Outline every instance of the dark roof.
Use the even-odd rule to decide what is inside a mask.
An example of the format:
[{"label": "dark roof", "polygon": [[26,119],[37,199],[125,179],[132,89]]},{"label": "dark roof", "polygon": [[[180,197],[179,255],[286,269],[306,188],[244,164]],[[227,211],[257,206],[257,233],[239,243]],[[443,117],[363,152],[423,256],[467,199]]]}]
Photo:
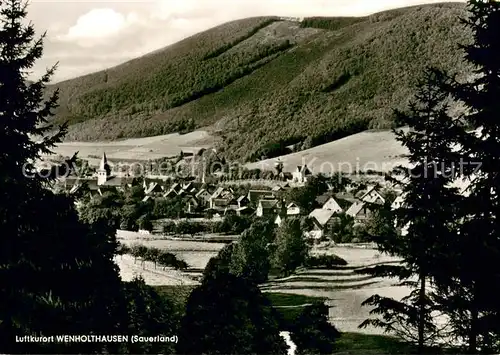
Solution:
[{"label": "dark roof", "polygon": [[354,195],[349,193],[344,192],[342,193],[338,193],[334,196],[340,207],[344,209],[348,208],[354,203],[359,201]]},{"label": "dark roof", "polygon": [[245,195],[241,196],[237,199],[237,202],[241,202],[246,199],[248,200],[247,196]]},{"label": "dark roof", "polygon": [[337,193],[333,196],[337,198],[337,199],[341,199],[349,201],[357,201],[356,197],[353,194],[345,192],[340,192],[342,193]]},{"label": "dark roof", "polygon": [[89,190],[94,191],[98,190],[99,186],[97,184],[97,179],[90,179],[86,178],[88,179],[79,179],[77,184],[81,186],[85,184],[88,186]]},{"label": "dark roof", "polygon": [[316,198],[316,202],[320,205],[324,205],[331,197],[334,197],[335,199],[335,194],[330,193],[326,193],[321,195]]},{"label": "dark roof", "polygon": [[196,197],[192,196],[188,199],[189,200],[186,202],[190,203],[194,203],[192,204],[198,205],[200,204],[198,199]]},{"label": "dark roof", "polygon": [[260,200],[259,203],[262,207],[264,209],[270,209],[278,207],[278,200]]},{"label": "dark roof", "polygon": [[127,184],[132,182],[133,181],[129,178],[123,177],[111,177],[102,185],[105,186],[123,186]]},{"label": "dark roof", "polygon": [[250,190],[248,194],[248,197],[251,202],[258,202],[259,200],[266,199],[274,199],[275,197],[273,191],[269,190]]},{"label": "dark roof", "polygon": [[301,173],[304,172],[304,174],[312,174],[308,167],[306,166],[308,165],[303,165],[305,166],[297,166],[297,171]]}]

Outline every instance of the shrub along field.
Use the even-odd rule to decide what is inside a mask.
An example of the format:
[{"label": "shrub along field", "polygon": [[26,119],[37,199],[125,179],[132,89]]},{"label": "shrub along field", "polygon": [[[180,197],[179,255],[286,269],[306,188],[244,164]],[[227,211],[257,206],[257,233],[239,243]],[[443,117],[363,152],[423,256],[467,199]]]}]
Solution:
[{"label": "shrub along field", "polygon": [[175,132],[187,132],[201,128],[211,128],[220,133],[227,157],[255,161],[264,156],[271,157],[287,153],[291,144],[297,149],[305,149],[371,128],[387,128],[393,125],[392,108],[404,108],[411,95],[416,77],[426,65],[434,65],[456,72],[468,71],[460,64],[461,53],[455,43],[468,41],[469,36],[457,19],[465,13],[463,4],[448,3],[412,7],[380,13],[362,18],[312,18],[300,23],[265,17],[234,21],[193,36],[163,49],[111,69],[56,84],[61,90],[61,105],[55,118],[56,122],[71,121],[69,140],[112,140],[130,137],[144,137]]}]

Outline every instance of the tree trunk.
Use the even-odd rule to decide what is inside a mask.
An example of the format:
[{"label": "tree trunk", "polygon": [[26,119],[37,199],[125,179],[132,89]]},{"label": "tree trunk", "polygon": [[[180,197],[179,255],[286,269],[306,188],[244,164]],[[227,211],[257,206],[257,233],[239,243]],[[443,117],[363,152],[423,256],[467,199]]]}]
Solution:
[{"label": "tree trunk", "polygon": [[471,310],[470,308],[471,314],[470,324],[469,337],[469,354],[473,354],[477,353],[477,344],[478,326],[479,312],[476,303],[476,290],[473,286],[473,297],[471,303]]},{"label": "tree trunk", "polygon": [[419,308],[419,312],[418,335],[418,354],[424,354],[425,338],[424,339],[425,332],[425,316],[426,311],[425,307],[426,285],[426,280],[425,275],[420,274],[420,279],[419,302],[420,303]]}]

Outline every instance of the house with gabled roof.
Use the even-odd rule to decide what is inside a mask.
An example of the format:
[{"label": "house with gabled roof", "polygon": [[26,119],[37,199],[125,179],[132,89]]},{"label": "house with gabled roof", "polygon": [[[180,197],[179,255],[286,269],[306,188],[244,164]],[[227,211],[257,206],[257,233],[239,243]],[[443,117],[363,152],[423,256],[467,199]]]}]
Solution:
[{"label": "house with gabled roof", "polygon": [[245,195],[238,197],[237,202],[238,208],[240,208],[248,206],[249,202],[249,200],[247,196]]},{"label": "house with gabled roof", "polygon": [[391,209],[393,210],[401,208],[403,206],[405,199],[405,198],[404,194],[400,194],[400,195],[396,197],[391,205]]},{"label": "house with gabled roof", "polygon": [[257,204],[256,215],[257,217],[261,217],[268,216],[280,213],[283,207],[280,201],[276,199],[274,200],[270,200],[264,199],[259,201],[258,206]]},{"label": "house with gabled roof", "polygon": [[174,191],[177,195],[182,189],[182,186],[178,183],[173,183],[170,187],[169,189]]},{"label": "house with gabled roof", "polygon": [[356,201],[347,209],[346,214],[354,218],[356,221],[361,222],[365,221],[371,217],[374,204],[382,205],[386,202],[384,197],[378,191],[374,185],[365,191],[358,193],[358,200]]},{"label": "house with gabled roof", "polygon": [[166,198],[174,198],[174,197],[178,196],[176,191],[175,190],[170,188],[168,191],[163,194],[163,197]]},{"label": "house with gabled roof", "polygon": [[360,194],[359,200],[369,203],[383,204],[385,203],[385,199],[381,194],[376,187],[377,186],[372,186],[365,191],[361,193]]},{"label": "house with gabled roof", "polygon": [[145,190],[145,195],[158,195],[164,192],[164,190],[162,186],[157,182],[150,182],[146,189]]},{"label": "house with gabled roof", "polygon": [[282,214],[278,214],[275,219],[274,222],[278,227],[280,227],[284,221],[286,217],[281,215]]},{"label": "house with gabled roof", "polygon": [[302,211],[301,207],[294,202],[290,202],[286,207],[286,215],[289,216],[297,216],[301,214],[302,212]]},{"label": "house with gabled roof", "polygon": [[[336,198],[334,193],[330,192],[327,192],[317,197],[316,200],[317,204],[322,207],[320,208],[333,210],[337,213],[341,213],[344,209],[342,208],[341,201]],[[354,197],[353,199],[353,203],[355,201]],[[343,204],[345,205],[345,201]]]},{"label": "house with gabled roof", "polygon": [[346,212],[346,215],[353,217],[357,222],[366,221],[371,215],[371,209],[370,209],[368,204],[362,201],[357,201],[352,204]]},{"label": "house with gabled roof", "polygon": [[272,200],[276,199],[276,197],[273,191],[269,190],[249,190],[247,197],[250,203],[256,206],[259,202],[261,200]]},{"label": "house with gabled roof", "polygon": [[314,239],[320,239],[324,234],[325,230],[335,222],[337,217],[336,218],[337,213],[331,210],[321,208],[313,210],[309,215],[309,218],[313,221],[313,229],[305,234],[307,236]]},{"label": "house with gabled roof", "polygon": [[192,196],[190,196],[186,202],[187,209],[187,213],[193,213],[198,212],[201,206],[200,203],[196,197]]},{"label": "house with gabled roof", "polygon": [[343,210],[339,203],[337,201],[332,195],[322,206],[322,209],[330,210],[334,212],[335,213],[341,213]]},{"label": "house with gabled roof", "polygon": [[[213,209],[213,208],[225,206],[229,206],[232,202],[234,200],[234,194],[232,189],[224,187],[218,187],[211,196],[209,200],[209,207]],[[234,204],[238,204],[235,201]]]},{"label": "house with gabled roof", "polygon": [[240,207],[236,209],[235,210],[237,215],[242,216],[248,216],[253,214],[254,213],[254,209],[253,209],[249,206],[242,206],[244,207]]},{"label": "house with gabled roof", "polygon": [[297,166],[296,170],[292,173],[292,180],[294,183],[301,184],[305,184],[309,178],[312,174],[311,170],[306,166],[308,165],[304,165],[302,166]]},{"label": "house with gabled roof", "polygon": [[199,201],[202,206],[206,206],[209,205],[209,202],[212,195],[207,190],[203,188],[204,189],[200,189],[195,195],[195,198]]}]

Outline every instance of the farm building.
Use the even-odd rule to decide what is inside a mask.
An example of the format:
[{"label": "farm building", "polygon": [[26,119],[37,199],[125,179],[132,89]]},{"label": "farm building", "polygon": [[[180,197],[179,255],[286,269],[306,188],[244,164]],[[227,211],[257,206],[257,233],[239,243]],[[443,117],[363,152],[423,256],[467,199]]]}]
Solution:
[{"label": "farm building", "polygon": [[336,215],[337,213],[331,210],[320,208],[321,209],[316,209],[309,214],[309,216],[313,222],[313,229],[305,234],[312,239],[320,239],[324,234],[325,229],[333,224],[336,220]]},{"label": "farm building", "polygon": [[286,208],[287,209],[286,214],[290,216],[296,216],[301,214],[301,209],[296,203],[292,202],[288,204]]},{"label": "farm building", "polygon": [[268,216],[280,213],[282,208],[280,201],[275,199],[276,200],[260,200],[257,207],[256,212],[257,217],[261,217]]},{"label": "farm building", "polygon": [[273,191],[269,190],[249,190],[247,197],[250,203],[256,206],[259,202],[261,200],[274,200],[276,197]]}]

